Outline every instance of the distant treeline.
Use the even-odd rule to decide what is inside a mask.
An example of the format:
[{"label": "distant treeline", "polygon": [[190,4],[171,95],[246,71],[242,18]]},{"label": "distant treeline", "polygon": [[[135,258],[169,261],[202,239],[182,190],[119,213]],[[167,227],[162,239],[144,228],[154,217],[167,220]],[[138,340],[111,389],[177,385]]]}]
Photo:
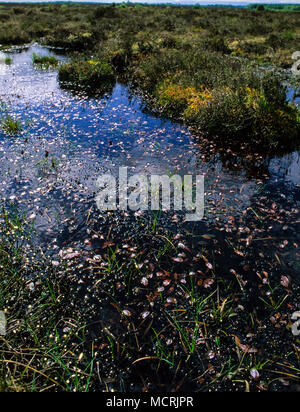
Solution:
[{"label": "distant treeline", "polygon": [[[262,10],[285,11],[300,11],[300,5],[294,4],[262,4],[264,3],[250,4],[246,6],[237,4],[237,5],[232,4],[230,5],[214,4],[213,0],[212,1],[211,5],[202,5],[197,3],[188,5],[168,3],[169,2],[163,3],[154,4],[148,3],[134,3],[128,2],[118,3],[110,2],[100,3],[97,5],[111,6],[122,8],[130,7],[137,8],[148,7],[171,8],[169,7],[176,8],[188,7],[197,8],[204,8],[202,7],[210,8],[214,7],[229,8],[237,7],[238,8],[247,8],[253,10]],[[24,1],[24,3],[17,3],[12,2],[8,3],[2,3],[0,0],[0,8],[13,6],[29,6],[33,5],[42,6],[48,5],[55,4],[63,6],[85,6],[96,5],[98,3],[86,1],[85,3],[81,2],[60,1],[44,2],[40,2],[32,3]]]},{"label": "distant treeline", "polygon": [[300,5],[292,4],[252,4],[247,6],[248,8],[253,9],[269,10],[280,11],[300,11]]}]

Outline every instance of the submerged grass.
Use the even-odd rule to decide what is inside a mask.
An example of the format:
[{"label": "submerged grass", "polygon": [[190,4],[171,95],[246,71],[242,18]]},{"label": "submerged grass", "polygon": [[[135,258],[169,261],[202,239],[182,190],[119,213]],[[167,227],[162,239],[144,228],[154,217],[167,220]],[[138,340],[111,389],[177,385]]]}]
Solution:
[{"label": "submerged grass", "polygon": [[[7,317],[7,334],[0,338],[0,379],[2,391],[131,391],[232,390],[249,391],[276,390],[286,385],[296,385],[300,380],[297,341],[291,334],[291,326],[287,314],[299,295],[299,287],[295,284],[286,289],[276,277],[268,283],[257,281],[248,284],[239,274],[228,276],[208,263],[214,260],[206,248],[196,255],[186,246],[186,254],[191,254],[191,260],[182,257],[183,243],[175,239],[170,233],[153,232],[151,221],[129,244],[105,242],[101,256],[93,255],[84,263],[65,252],[66,260],[58,264],[35,258],[31,251],[30,261],[25,257],[22,242],[16,246],[16,239],[23,239],[23,244],[29,241],[25,220],[4,212],[0,229],[6,240],[0,246],[0,310],[4,310]],[[215,252],[224,247],[216,245]],[[259,291],[256,299],[254,289]],[[167,254],[160,252],[169,249]],[[188,272],[183,269],[189,265]]]}]

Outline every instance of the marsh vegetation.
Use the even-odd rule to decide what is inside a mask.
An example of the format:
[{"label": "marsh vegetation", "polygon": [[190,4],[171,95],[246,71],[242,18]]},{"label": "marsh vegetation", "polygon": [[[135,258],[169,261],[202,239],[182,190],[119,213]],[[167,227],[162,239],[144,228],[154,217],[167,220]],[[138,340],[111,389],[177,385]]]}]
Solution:
[{"label": "marsh vegetation", "polygon": [[18,135],[21,131],[22,129],[21,122],[9,116],[3,118],[1,126],[3,131],[9,135],[14,135],[14,136]]},{"label": "marsh vegetation", "polygon": [[49,67],[55,67],[58,65],[59,61],[56,57],[52,56],[41,56],[34,53],[32,57],[33,64],[41,66],[46,68]]}]

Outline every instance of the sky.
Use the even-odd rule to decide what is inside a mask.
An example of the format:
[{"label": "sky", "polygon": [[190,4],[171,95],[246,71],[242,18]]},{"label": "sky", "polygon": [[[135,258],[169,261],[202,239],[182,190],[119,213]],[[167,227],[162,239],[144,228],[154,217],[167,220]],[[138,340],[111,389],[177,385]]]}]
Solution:
[{"label": "sky", "polygon": [[[268,4],[266,3],[275,4],[300,4],[300,0],[130,0],[131,3],[157,3],[192,4],[198,3],[199,4],[242,4],[261,3]],[[12,3],[21,2],[33,2],[31,3],[37,2],[39,3],[43,1],[49,2],[54,1],[64,1],[62,0],[23,0],[25,1],[19,0],[0,0],[0,2]],[[82,2],[107,3],[112,2],[117,3],[121,3],[125,0],[72,0],[77,2],[81,1]]]}]

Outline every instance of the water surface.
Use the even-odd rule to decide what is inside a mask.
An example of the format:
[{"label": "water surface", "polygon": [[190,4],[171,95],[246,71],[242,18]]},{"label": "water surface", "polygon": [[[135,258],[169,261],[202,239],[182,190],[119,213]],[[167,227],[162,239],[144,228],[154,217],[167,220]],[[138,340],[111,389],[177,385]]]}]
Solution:
[{"label": "water surface", "polygon": [[[246,210],[257,207],[257,202],[275,202],[278,209],[285,208],[293,212],[290,222],[296,222],[300,199],[300,157],[297,151],[282,156],[272,157],[234,152],[225,146],[217,149],[213,144],[196,135],[183,125],[157,116],[146,110],[141,98],[131,93],[125,84],[116,83],[111,95],[100,98],[89,98],[62,89],[58,83],[56,70],[43,70],[32,65],[32,54],[55,54],[46,48],[33,44],[27,48],[8,54],[13,60],[11,65],[0,63],[0,98],[3,106],[2,117],[7,114],[22,121],[23,131],[19,138],[9,137],[0,131],[0,192],[2,201],[24,214],[35,222],[37,243],[41,245],[52,243],[56,244],[59,234],[67,229],[73,233],[79,226],[84,233],[87,214],[94,201],[97,179],[100,174],[109,171],[117,175],[119,166],[129,166],[130,173],[181,174],[205,174],[206,208],[204,224],[210,226],[225,224],[230,218],[241,219],[241,225],[247,225],[242,220]],[[299,259],[293,248],[287,258]],[[293,232],[292,240],[299,240],[299,234]],[[58,56],[60,60],[65,60],[64,56]],[[282,240],[279,234],[278,242]]]}]

